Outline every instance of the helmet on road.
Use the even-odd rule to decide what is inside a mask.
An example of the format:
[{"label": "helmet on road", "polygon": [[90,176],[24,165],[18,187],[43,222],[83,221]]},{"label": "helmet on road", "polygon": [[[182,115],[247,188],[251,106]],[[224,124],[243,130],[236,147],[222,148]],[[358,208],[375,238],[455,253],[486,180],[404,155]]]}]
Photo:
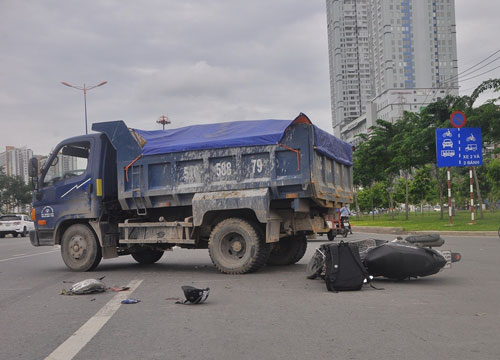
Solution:
[{"label": "helmet on road", "polygon": [[182,289],[186,298],[186,300],[181,303],[186,304],[186,303],[195,304],[200,304],[204,302],[205,302],[208,297],[210,288],[200,289],[198,289],[191,286],[182,286]]}]

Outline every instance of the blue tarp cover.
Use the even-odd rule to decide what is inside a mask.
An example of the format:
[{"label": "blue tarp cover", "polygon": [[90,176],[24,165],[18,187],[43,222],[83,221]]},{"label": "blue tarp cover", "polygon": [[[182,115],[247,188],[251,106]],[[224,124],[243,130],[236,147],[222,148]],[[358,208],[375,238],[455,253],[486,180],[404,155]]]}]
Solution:
[{"label": "blue tarp cover", "polygon": [[316,150],[331,158],[332,158],[345,165],[352,166],[352,145],[343,141],[313,125],[314,127],[314,145],[316,146]]},{"label": "blue tarp cover", "polygon": [[[292,124],[293,120],[252,120],[210,124],[194,125],[176,129],[150,131],[133,129],[147,141],[142,150],[142,155],[162,154],[194,150],[249,146],[270,145],[279,143],[288,127]],[[346,165],[352,165],[352,154],[350,145],[336,138],[332,135],[314,126],[315,144],[318,151]]]}]

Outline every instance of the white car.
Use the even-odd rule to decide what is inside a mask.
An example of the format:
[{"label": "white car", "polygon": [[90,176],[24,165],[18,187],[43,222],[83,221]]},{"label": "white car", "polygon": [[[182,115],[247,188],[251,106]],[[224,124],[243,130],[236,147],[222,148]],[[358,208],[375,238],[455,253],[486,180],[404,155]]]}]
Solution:
[{"label": "white car", "polygon": [[34,229],[34,222],[26,215],[0,215],[0,238],[6,237],[4,236],[11,233],[13,237],[21,236],[23,237],[28,236],[29,231]]}]

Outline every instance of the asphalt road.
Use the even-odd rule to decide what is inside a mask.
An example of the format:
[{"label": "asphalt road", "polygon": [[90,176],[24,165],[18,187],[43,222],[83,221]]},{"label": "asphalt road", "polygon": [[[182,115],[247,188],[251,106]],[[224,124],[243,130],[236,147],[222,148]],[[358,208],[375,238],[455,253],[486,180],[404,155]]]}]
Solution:
[{"label": "asphalt road", "polygon": [[[329,293],[322,280],[306,280],[305,267],[314,250],[323,241],[310,241],[306,255],[300,263],[286,267],[267,267],[253,274],[231,276],[218,273],[205,250],[177,250],[166,253],[158,264],[146,266],[138,265],[130,256],[103,261],[93,273],[75,273],[68,270],[60,259],[59,249],[51,247],[32,247],[26,238],[0,238],[0,359],[61,359],[364,359],[500,359],[500,281],[498,261],[500,242],[498,237],[447,237],[444,247],[462,253],[463,259],[450,269],[430,277],[400,282],[377,280],[375,285],[386,289],[380,292],[367,287],[357,292]],[[61,290],[70,288],[73,282],[103,276],[107,286],[133,285],[133,293],[109,292],[79,296],[61,296]],[[181,285],[212,288],[206,304],[196,306],[176,305],[175,298],[183,298]],[[391,239],[391,235],[353,234],[347,240],[373,237]],[[120,296],[141,299],[139,304],[119,305]]]}]

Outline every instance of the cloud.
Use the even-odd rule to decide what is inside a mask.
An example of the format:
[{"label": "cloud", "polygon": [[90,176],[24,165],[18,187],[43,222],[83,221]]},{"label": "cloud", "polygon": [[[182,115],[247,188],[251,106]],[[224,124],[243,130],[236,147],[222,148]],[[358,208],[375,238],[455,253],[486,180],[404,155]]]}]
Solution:
[{"label": "cloud", "polygon": [[328,70],[325,5],[321,2],[304,2],[299,0],[255,1],[125,1],[97,1],[85,3],[54,1],[2,2],[0,6],[0,30],[3,35],[0,79],[5,86],[0,93],[1,145],[29,146],[39,153],[46,153],[63,138],[84,133],[83,94],[60,84],[63,80],[75,85],[93,85],[107,79],[108,84],[88,92],[87,102],[89,122],[123,119],[132,127],[158,128],[155,122],[158,116],[168,112],[175,126],[204,122],[267,118],[293,118],[300,110],[322,118],[322,128],[330,128]]},{"label": "cloud", "polygon": [[[93,85],[105,80],[109,83],[88,92],[87,105],[89,122],[123,119],[129,126],[147,129],[159,129],[155,121],[160,115],[168,114],[174,127],[205,122],[274,118],[292,118],[303,111],[324,130],[331,131],[330,97],[325,1],[281,0],[210,0],[198,1],[150,0],[146,1],[110,0],[79,2],[56,0],[0,1],[0,149],[6,145],[27,146],[44,155],[62,139],[84,133],[83,93],[60,85],[63,80],[75,85]],[[488,0],[489,10],[486,14],[478,4],[462,0],[456,0],[459,56],[459,66],[484,58],[497,46],[494,36],[499,5]],[[477,38],[481,38],[481,47],[477,46]]]}]

